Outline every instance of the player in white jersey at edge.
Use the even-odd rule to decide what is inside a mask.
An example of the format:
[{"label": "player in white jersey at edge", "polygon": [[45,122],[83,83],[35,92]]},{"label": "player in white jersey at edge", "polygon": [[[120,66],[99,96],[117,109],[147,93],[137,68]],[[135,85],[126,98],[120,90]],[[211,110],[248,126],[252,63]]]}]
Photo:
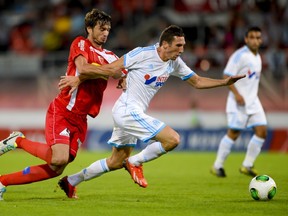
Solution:
[{"label": "player in white jersey at edge", "polygon": [[240,172],[249,176],[256,176],[257,172],[254,167],[254,162],[260,153],[267,134],[267,120],[262,106],[258,96],[258,90],[262,66],[261,58],[258,52],[260,46],[262,42],[261,33],[261,29],[258,27],[250,27],[245,34],[245,45],[234,52],[229,59],[224,71],[224,78],[228,76],[241,75],[245,74],[247,76],[234,84],[229,86],[229,92],[226,107],[228,126],[227,134],[222,138],[219,145],[216,159],[213,166],[212,165],[211,173],[219,177],[227,177],[224,168],[224,163],[238,137],[243,129],[247,128],[251,128],[254,130],[254,134],[248,144],[245,158],[240,168]]},{"label": "player in white jersey at edge", "polygon": [[[183,29],[172,24],[161,33],[159,44],[146,47],[139,47],[129,52],[113,63],[98,67],[99,70],[108,71],[113,71],[126,68],[128,71],[126,82],[126,88],[116,102],[112,110],[114,125],[112,136],[108,142],[112,146],[112,155],[108,158],[98,160],[78,173],[63,178],[57,183],[66,184],[66,194],[71,190],[75,190],[75,186],[82,182],[98,177],[107,172],[125,167],[130,174],[135,183],[142,187],[147,187],[148,184],[143,175],[142,164],[155,159],[172,150],[180,143],[180,137],[178,133],[165,123],[146,114],[145,112],[152,98],[163,85],[170,75],[176,76],[187,82],[192,86],[198,89],[204,89],[229,85],[246,76],[244,75],[228,77],[224,79],[212,79],[199,76],[186,65],[180,57],[184,50],[185,40]],[[60,89],[69,86],[73,88],[83,79],[93,79],[94,75],[92,72],[85,75],[80,75],[79,79],[71,77],[62,77],[59,86]],[[136,144],[137,139],[149,143],[143,150],[134,156],[129,156]]]}]

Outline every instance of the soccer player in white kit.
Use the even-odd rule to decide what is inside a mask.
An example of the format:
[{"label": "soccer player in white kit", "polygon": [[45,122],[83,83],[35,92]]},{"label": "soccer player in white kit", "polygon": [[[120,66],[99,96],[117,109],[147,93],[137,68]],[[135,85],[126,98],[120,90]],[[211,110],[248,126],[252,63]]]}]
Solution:
[{"label": "soccer player in white kit", "polygon": [[221,139],[216,159],[210,173],[220,177],[227,177],[224,168],[224,163],[227,157],[230,153],[233,145],[243,129],[252,127],[255,133],[248,144],[245,158],[240,169],[241,173],[251,176],[256,176],[257,172],[254,167],[254,162],[260,153],[267,134],[267,120],[262,106],[258,96],[258,90],[262,65],[261,58],[258,50],[262,42],[261,35],[261,29],[257,27],[250,27],[245,35],[245,45],[234,52],[229,59],[224,71],[224,76],[242,75],[246,73],[246,77],[234,84],[229,86],[230,89],[227,100],[226,109],[228,125],[228,130],[226,135]]},{"label": "soccer player in white kit", "polygon": [[[98,66],[99,70],[104,70],[113,71],[126,68],[128,72],[126,80],[126,88],[121,95],[115,104],[112,111],[114,123],[113,133],[108,143],[113,146],[111,157],[98,160],[76,174],[59,179],[63,186],[63,179],[65,179],[66,187],[65,193],[69,195],[69,190],[75,190],[75,186],[82,182],[98,177],[107,172],[125,167],[132,177],[135,183],[146,188],[148,184],[143,175],[142,163],[150,161],[159,157],[169,151],[173,150],[180,142],[180,137],[178,133],[163,122],[146,114],[145,112],[152,98],[163,85],[170,75],[178,76],[195,88],[203,89],[229,85],[244,77],[245,76],[233,76],[222,79],[212,79],[199,76],[186,65],[179,56],[183,53],[184,49],[185,41],[183,30],[177,26],[173,25],[166,28],[161,34],[159,44],[146,47],[139,47],[129,52],[113,63],[105,66]],[[131,152],[136,144],[137,139],[149,143],[146,148],[136,155],[129,157]],[[73,86],[69,82],[67,77],[60,81],[59,87]],[[87,72],[87,76],[82,79],[93,78],[93,73]]]}]

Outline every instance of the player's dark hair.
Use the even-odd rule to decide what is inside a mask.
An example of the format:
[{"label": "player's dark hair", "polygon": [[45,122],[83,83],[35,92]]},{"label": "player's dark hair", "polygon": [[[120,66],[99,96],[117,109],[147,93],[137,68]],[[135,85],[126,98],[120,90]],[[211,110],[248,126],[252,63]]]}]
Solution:
[{"label": "player's dark hair", "polygon": [[91,11],[86,14],[85,19],[85,30],[88,35],[88,33],[87,28],[89,27],[94,28],[98,23],[101,26],[108,24],[111,25],[111,20],[112,20],[110,15],[109,15],[104,12],[97,9],[92,9]]},{"label": "player's dark hair", "polygon": [[164,40],[165,41],[169,43],[167,44],[171,44],[174,39],[174,36],[182,37],[186,36],[185,35],[182,28],[178,26],[174,25],[170,25],[170,26],[164,29],[160,36],[159,45],[161,46]]},{"label": "player's dark hair", "polygon": [[250,32],[261,32],[261,29],[260,28],[256,26],[251,26],[253,27],[248,28],[246,32],[245,33],[245,37],[247,37]]}]

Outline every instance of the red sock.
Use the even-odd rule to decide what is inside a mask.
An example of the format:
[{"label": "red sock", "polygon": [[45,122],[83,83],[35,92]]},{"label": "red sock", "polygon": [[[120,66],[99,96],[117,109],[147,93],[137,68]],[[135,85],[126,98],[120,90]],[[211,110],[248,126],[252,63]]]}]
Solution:
[{"label": "red sock", "polygon": [[17,145],[20,149],[21,148],[27,152],[45,161],[49,164],[50,164],[52,155],[52,151],[50,147],[46,144],[38,142],[31,141],[25,138],[19,137],[16,140]]},{"label": "red sock", "polygon": [[0,181],[4,186],[13,185],[18,185],[31,183],[40,181],[52,178],[57,176],[61,174],[58,174],[50,168],[48,164],[42,164],[44,165],[39,165],[35,166],[27,167],[22,171],[9,174],[3,175],[0,176]]}]

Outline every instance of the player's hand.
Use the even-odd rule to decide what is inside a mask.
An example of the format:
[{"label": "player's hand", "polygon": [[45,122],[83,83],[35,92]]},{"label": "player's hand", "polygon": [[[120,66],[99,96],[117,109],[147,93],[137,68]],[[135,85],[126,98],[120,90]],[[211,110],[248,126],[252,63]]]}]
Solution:
[{"label": "player's hand", "polygon": [[237,81],[247,76],[245,75],[239,75],[235,76],[231,76],[226,78],[226,85],[230,85],[235,83]]},{"label": "player's hand", "polygon": [[69,92],[69,95],[73,93],[76,90],[80,83],[80,81],[79,77],[71,76],[61,76],[60,79],[58,86],[60,90],[62,90],[67,87],[70,87],[71,88]]},{"label": "player's hand", "polygon": [[119,79],[118,84],[116,88],[126,90],[127,85],[125,84],[127,84],[126,81],[126,77],[121,77],[123,78]]},{"label": "player's hand", "polygon": [[235,94],[235,99],[238,105],[243,106],[245,105],[245,101],[242,95],[238,94],[236,96]]}]

